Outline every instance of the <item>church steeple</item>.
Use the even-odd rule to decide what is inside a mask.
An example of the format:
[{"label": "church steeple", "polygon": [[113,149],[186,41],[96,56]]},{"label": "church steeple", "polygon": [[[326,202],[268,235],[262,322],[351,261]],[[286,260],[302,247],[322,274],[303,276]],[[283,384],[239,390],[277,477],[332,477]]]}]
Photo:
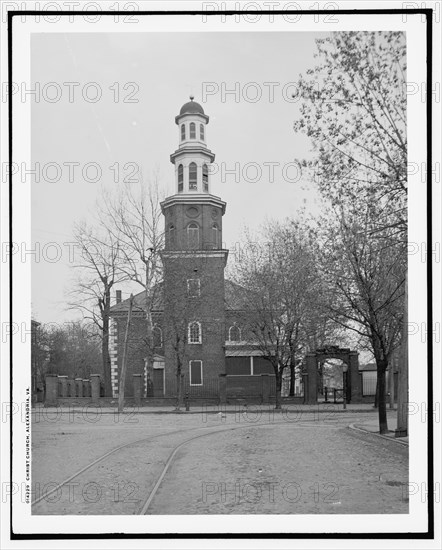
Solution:
[{"label": "church steeple", "polygon": [[165,242],[162,257],[164,272],[163,289],[164,293],[165,375],[166,394],[173,395],[176,390],[178,361],[183,375],[194,392],[203,386],[205,392],[218,385],[219,375],[225,373],[225,312],[224,273],[228,252],[223,246],[222,235],[222,220],[227,204],[211,193],[211,183],[209,179],[209,166],[214,160],[214,155],[206,146],[206,130],[209,119],[202,107],[191,97],[189,102],[184,104],[175,119],[178,129],[178,149],[169,157],[175,168],[175,192],[160,204],[165,218]]},{"label": "church steeple", "polygon": [[227,256],[227,251],[222,249],[222,217],[225,213],[226,203],[211,193],[210,166],[216,156],[206,146],[206,129],[209,119],[200,104],[191,96],[190,101],[184,104],[175,119],[179,132],[179,145],[177,150],[171,154],[170,159],[175,167],[175,192],[161,203],[162,211],[165,217],[165,246],[164,257],[170,251],[178,252],[197,251],[209,252],[217,250],[225,263]]},{"label": "church steeple", "polygon": [[175,193],[182,194],[210,193],[210,164],[214,161],[215,155],[207,148],[206,141],[207,132],[206,128],[210,118],[205,114],[201,105],[194,101],[194,97],[190,95],[190,101],[184,104],[175,119],[178,129],[178,136],[179,144],[178,148],[170,157],[171,162],[175,165]]}]

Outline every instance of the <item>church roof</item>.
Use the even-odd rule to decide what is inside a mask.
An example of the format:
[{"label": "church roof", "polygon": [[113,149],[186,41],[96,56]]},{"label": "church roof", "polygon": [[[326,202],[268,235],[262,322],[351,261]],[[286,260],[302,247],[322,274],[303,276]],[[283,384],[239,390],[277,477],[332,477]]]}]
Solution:
[{"label": "church roof", "polygon": [[[164,310],[163,282],[154,287],[152,298],[152,307],[151,311],[156,312],[160,312]],[[133,312],[135,315],[146,311],[146,294],[144,290],[134,296],[133,305]],[[127,312],[129,308],[129,302],[130,298],[128,298],[114,305],[110,309],[110,315],[112,316]]]},{"label": "church roof", "polygon": [[199,103],[195,102],[194,102],[192,98],[191,101],[184,104],[181,109],[180,111],[180,115],[197,113],[205,115],[203,108]]},{"label": "church roof", "polygon": [[[235,311],[241,311],[247,309],[247,296],[246,289],[231,281],[225,279],[225,304],[226,310]],[[162,282],[154,287],[152,299],[152,312],[162,312],[164,309],[164,296],[163,292],[164,286]],[[135,315],[146,311],[146,293],[143,291],[134,296],[133,311]],[[118,316],[118,314],[125,314],[129,308],[129,298],[118,303],[109,308],[111,316]]]}]

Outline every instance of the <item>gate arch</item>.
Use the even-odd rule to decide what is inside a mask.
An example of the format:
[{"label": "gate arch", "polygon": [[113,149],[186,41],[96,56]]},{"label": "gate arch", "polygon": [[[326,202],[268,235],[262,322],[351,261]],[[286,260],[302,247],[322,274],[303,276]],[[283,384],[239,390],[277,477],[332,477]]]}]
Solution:
[{"label": "gate arch", "polygon": [[337,346],[329,346],[307,353],[305,358],[306,372],[304,372],[304,389],[305,395],[304,402],[308,404],[317,404],[318,382],[318,363],[328,359],[339,359],[348,365],[348,369],[346,379],[346,394],[348,403],[362,403],[362,391],[361,374],[359,370],[358,352],[345,348],[341,348]]}]

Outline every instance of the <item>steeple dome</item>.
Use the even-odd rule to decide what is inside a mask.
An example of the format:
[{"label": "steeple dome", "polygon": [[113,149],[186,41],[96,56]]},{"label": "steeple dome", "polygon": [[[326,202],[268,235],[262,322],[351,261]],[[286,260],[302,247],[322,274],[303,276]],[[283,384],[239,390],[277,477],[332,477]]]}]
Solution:
[{"label": "steeple dome", "polygon": [[180,111],[180,115],[188,114],[199,113],[204,115],[204,111],[202,107],[199,103],[192,101],[194,100],[194,96],[190,96],[190,102],[185,103],[182,107]]}]

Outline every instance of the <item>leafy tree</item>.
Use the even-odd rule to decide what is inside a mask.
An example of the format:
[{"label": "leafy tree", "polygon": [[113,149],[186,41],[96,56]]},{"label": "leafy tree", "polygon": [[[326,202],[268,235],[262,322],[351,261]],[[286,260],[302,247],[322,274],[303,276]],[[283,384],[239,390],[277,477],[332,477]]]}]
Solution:
[{"label": "leafy tree", "polygon": [[126,183],[116,195],[105,195],[99,209],[99,215],[101,223],[119,246],[121,261],[118,266],[118,272],[120,280],[139,285],[144,290],[145,298],[143,302],[144,313],[146,320],[146,335],[145,339],[148,371],[152,370],[154,350],[153,335],[152,305],[160,288],[159,283],[162,277],[162,266],[160,253],[164,242],[163,222],[160,204],[161,195],[157,178],[152,183],[145,184],[141,179],[137,188]]},{"label": "leafy tree", "polygon": [[309,164],[317,171],[319,188],[323,196],[331,200],[332,204],[349,204],[355,200],[378,200],[384,206],[377,221],[380,226],[392,225],[400,232],[406,231],[407,157],[406,112],[406,38],[403,32],[334,32],[326,39],[317,40],[317,65],[298,80],[301,98],[300,114],[293,128],[310,136],[316,158]]},{"label": "leafy tree", "polygon": [[407,216],[406,59],[406,41],[404,32],[337,32],[317,42],[316,66],[298,79],[302,101],[294,129],[310,137],[314,153],[314,161],[303,162],[316,170],[319,192],[330,211],[323,219],[322,270],[326,275],[330,316],[344,327],[358,333],[362,343],[369,343],[377,364],[379,391],[379,421],[381,433],[387,430],[385,399],[385,373],[389,360],[401,337],[406,341],[406,333],[401,326],[404,310],[404,284],[406,269]]}]

